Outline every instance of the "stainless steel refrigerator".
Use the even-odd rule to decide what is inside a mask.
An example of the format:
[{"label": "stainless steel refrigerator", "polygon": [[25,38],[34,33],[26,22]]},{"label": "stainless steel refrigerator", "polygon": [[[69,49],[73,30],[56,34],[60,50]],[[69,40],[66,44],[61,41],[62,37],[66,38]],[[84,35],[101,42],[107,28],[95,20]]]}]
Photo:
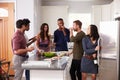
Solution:
[{"label": "stainless steel refrigerator", "polygon": [[120,80],[119,76],[120,66],[119,67],[120,63],[119,65],[120,61],[120,54],[119,56],[120,50],[120,21],[116,20],[118,21],[108,21],[100,22],[99,32],[101,37],[101,43],[102,49],[100,53],[101,57],[100,55],[100,61],[99,70],[98,79],[96,80]]}]

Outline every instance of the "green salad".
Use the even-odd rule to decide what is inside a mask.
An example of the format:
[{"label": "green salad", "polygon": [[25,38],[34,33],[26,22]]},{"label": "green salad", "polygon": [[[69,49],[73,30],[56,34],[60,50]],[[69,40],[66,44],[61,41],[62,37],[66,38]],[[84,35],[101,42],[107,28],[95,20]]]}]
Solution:
[{"label": "green salad", "polygon": [[44,52],[43,55],[48,58],[50,58],[56,56],[56,53],[54,52]]}]

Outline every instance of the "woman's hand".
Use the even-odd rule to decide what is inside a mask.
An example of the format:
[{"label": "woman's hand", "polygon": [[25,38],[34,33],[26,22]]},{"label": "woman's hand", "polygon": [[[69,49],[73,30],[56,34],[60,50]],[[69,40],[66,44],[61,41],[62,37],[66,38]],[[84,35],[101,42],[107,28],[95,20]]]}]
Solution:
[{"label": "woman's hand", "polygon": [[39,54],[43,55],[44,51],[45,50],[40,49],[38,50]]},{"label": "woman's hand", "polygon": [[39,50],[38,49],[39,53],[41,53],[45,51],[40,49]]},{"label": "woman's hand", "polygon": [[101,49],[101,47],[100,46],[96,46],[95,50],[97,51]]},{"label": "woman's hand", "polygon": [[70,56],[73,52],[74,51],[70,51],[66,53],[66,56]]}]

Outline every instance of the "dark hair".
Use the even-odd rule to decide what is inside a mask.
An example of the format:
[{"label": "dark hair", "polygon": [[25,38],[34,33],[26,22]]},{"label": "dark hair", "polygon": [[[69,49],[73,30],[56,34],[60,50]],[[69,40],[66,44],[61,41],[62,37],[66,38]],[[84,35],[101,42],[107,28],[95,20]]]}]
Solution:
[{"label": "dark hair", "polygon": [[43,42],[45,39],[45,35],[44,37],[45,33],[44,35],[45,30],[44,32],[44,27],[47,26],[48,28],[48,30],[46,32],[47,39],[50,40],[50,38],[48,34],[49,31],[49,27],[47,23],[43,23],[40,28],[40,36]]},{"label": "dark hair", "polygon": [[72,23],[76,23],[76,25],[79,25],[80,30],[82,26],[82,22],[80,20],[76,20]]},{"label": "dark hair", "polygon": [[27,26],[30,22],[30,20],[28,19],[23,19],[23,25]]},{"label": "dark hair", "polygon": [[56,21],[64,21],[62,20],[64,19],[60,18]]},{"label": "dark hair", "polygon": [[22,19],[18,19],[20,20],[17,20],[16,24],[16,28],[21,28],[23,24],[23,23]]},{"label": "dark hair", "polygon": [[22,19],[24,20],[20,19],[18,20],[17,20],[16,24],[16,28],[22,28],[22,25],[26,25],[25,26],[29,24],[30,22],[30,20],[28,19]]},{"label": "dark hair", "polygon": [[99,35],[98,30],[96,25],[91,24],[90,27],[90,37],[94,38],[93,39],[93,40],[97,40],[99,37]]}]

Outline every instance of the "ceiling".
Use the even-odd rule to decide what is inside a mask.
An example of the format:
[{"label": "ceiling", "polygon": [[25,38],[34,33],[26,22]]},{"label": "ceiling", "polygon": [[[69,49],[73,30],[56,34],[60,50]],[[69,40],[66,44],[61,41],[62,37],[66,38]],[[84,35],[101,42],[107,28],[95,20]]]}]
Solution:
[{"label": "ceiling", "polygon": [[67,3],[65,4],[70,3],[80,3],[84,4],[87,3],[97,5],[108,4],[112,2],[114,0],[42,0],[43,5],[47,3],[47,5],[50,4],[59,4],[57,3],[62,4],[64,4]]},{"label": "ceiling", "polygon": [[65,0],[68,1],[96,1],[94,0]]}]

